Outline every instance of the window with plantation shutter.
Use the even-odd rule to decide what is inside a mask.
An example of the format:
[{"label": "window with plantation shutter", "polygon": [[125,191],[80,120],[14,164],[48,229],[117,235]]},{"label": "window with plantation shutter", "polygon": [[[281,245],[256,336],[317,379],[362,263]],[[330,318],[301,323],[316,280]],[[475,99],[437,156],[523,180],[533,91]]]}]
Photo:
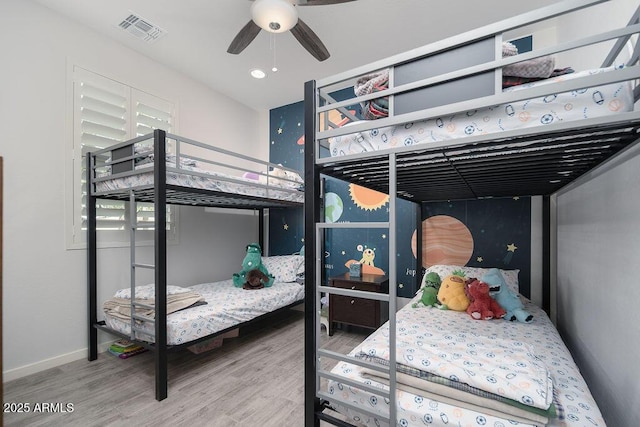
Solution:
[{"label": "window with plantation shutter", "polygon": [[[73,70],[72,82],[73,100],[73,151],[73,189],[71,246],[82,247],[86,240],[86,154],[97,149],[105,148],[119,142],[150,133],[157,128],[173,133],[174,107],[172,103],[76,66]],[[129,243],[129,203],[99,199],[97,207],[97,226],[100,246],[122,246]],[[154,226],[154,212],[152,204],[137,203],[137,219],[139,232],[136,236],[136,244],[150,243],[153,237],[152,233]],[[175,239],[176,227],[176,207],[167,207],[167,230],[169,239]],[[168,147],[168,151],[172,152],[172,147]]]}]

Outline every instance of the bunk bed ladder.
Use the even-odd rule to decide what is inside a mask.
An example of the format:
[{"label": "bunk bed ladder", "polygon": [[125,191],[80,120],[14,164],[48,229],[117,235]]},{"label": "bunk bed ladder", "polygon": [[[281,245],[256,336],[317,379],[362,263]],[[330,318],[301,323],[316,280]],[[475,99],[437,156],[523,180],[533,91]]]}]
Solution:
[{"label": "bunk bed ladder", "polygon": [[[315,227],[314,248],[315,260],[315,298],[316,306],[314,311],[316,328],[315,344],[317,361],[323,356],[333,360],[337,360],[354,364],[383,372],[389,377],[389,392],[384,392],[378,388],[350,380],[342,376],[323,370],[318,365],[316,371],[316,395],[326,401],[350,408],[357,411],[366,412],[380,420],[395,426],[397,418],[396,395],[396,353],[390,349],[396,349],[396,317],[397,271],[395,255],[397,253],[396,246],[396,162],[395,153],[390,153],[389,158],[389,221],[336,223],[316,222]],[[320,341],[317,329],[320,324],[320,300],[322,293],[339,295],[383,301],[388,303],[389,333],[389,367],[383,367],[331,351],[320,348]],[[363,229],[388,229],[389,243],[389,287],[388,294],[333,287],[322,285],[322,264],[323,257],[319,255],[324,252],[324,235],[327,230],[350,229],[354,228]],[[352,406],[348,401],[336,401],[336,397],[320,389],[320,378],[333,380],[348,386],[356,387],[382,396],[389,401],[389,413],[387,418],[376,412],[371,412],[360,407]],[[331,422],[336,421],[325,414],[317,412],[318,418]]]},{"label": "bunk bed ladder", "polygon": [[137,326],[136,320],[146,321],[155,324],[155,319],[147,316],[136,314],[136,308],[140,308],[153,310],[155,308],[152,305],[136,302],[135,294],[136,284],[136,271],[138,268],[149,269],[155,269],[155,265],[138,263],[136,261],[136,230],[138,229],[137,214],[137,204],[134,191],[129,191],[130,239],[130,256],[131,266],[130,273],[131,317],[132,319],[130,336],[132,340],[138,339],[136,333],[144,330]]}]

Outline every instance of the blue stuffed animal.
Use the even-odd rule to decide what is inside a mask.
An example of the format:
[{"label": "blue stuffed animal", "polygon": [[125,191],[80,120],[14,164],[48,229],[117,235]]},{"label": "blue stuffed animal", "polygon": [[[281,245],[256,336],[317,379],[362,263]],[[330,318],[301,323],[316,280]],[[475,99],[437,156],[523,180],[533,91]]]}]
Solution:
[{"label": "blue stuffed animal", "polygon": [[533,315],[526,311],[519,297],[509,289],[503,276],[497,268],[491,268],[480,280],[486,283],[490,286],[490,294],[506,312],[504,319],[512,321],[517,320],[526,323],[530,323],[533,319]]},{"label": "blue stuffed animal", "polygon": [[247,274],[252,270],[258,270],[268,277],[268,281],[262,280],[264,287],[270,287],[273,283],[275,278],[270,274],[261,262],[261,248],[259,244],[255,243],[252,243],[246,246],[246,254],[242,262],[242,270],[238,273],[234,273],[232,278],[235,287],[243,287],[247,280]]}]

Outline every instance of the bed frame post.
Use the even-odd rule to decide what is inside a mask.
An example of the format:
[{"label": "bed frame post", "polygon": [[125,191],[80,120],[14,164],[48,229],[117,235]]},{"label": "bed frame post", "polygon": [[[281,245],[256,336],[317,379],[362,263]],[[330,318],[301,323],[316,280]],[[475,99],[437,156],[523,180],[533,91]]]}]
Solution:
[{"label": "bed frame post", "polygon": [[167,190],[166,183],[166,132],[157,128],[154,132],[154,153],[155,157],[154,166],[154,213],[155,217],[154,228],[155,263],[155,308],[156,312],[155,331],[155,356],[156,396],[157,401],[165,399],[168,394],[167,326],[166,321],[167,314],[166,279],[167,268],[166,263],[167,256],[166,231],[166,194]]},{"label": "bed frame post", "polygon": [[423,247],[422,234],[423,208],[423,203],[419,201],[416,205],[416,270],[416,289],[417,291],[420,287],[422,280],[424,269],[425,268],[422,263],[422,251]]},{"label": "bed frame post", "polygon": [[259,208],[258,211],[258,242],[262,250],[262,254],[263,256],[267,254],[269,253],[265,251],[265,240],[264,236],[265,230],[264,220],[265,210],[264,208]]},{"label": "bed frame post", "polygon": [[315,140],[316,126],[315,103],[316,81],[307,81],[304,88],[304,113],[305,139],[304,158],[305,204],[304,212],[305,260],[305,333],[304,343],[305,353],[305,408],[304,413],[305,427],[320,427],[320,420],[315,414],[321,410],[320,399],[316,397],[316,379],[317,371],[316,344],[317,334],[315,322],[316,312],[316,268],[315,255],[316,243],[315,224],[320,220],[320,179],[319,172],[315,166]]},{"label": "bed frame post", "polygon": [[97,330],[94,325],[97,323],[97,239],[96,198],[93,194],[93,158],[91,153],[87,153],[86,158],[86,183],[87,200],[86,204],[87,212],[87,275],[88,319],[88,333],[89,345],[88,360],[92,361],[97,359],[98,350],[97,339]]},{"label": "bed frame post", "polygon": [[542,289],[542,307],[548,315],[550,315],[551,273],[551,203],[550,196],[546,195],[543,196],[542,229],[543,234],[542,241],[542,271],[543,278]]}]

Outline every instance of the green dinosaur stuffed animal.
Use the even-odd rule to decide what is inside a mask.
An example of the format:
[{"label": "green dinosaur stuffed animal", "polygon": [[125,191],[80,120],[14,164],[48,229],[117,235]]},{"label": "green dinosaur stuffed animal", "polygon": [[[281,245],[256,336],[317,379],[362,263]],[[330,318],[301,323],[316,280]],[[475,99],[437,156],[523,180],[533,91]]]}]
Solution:
[{"label": "green dinosaur stuffed animal", "polygon": [[247,281],[247,274],[252,270],[258,270],[268,277],[268,281],[263,281],[264,287],[270,287],[273,283],[275,278],[268,271],[261,261],[261,248],[259,244],[255,243],[252,243],[246,246],[246,254],[242,262],[242,270],[238,273],[234,273],[232,278],[235,287],[242,287]]},{"label": "green dinosaur stuffed animal", "polygon": [[421,304],[427,307],[441,307],[438,301],[437,296],[438,292],[441,282],[440,276],[435,272],[431,272],[426,275],[424,280],[425,284],[421,290],[422,292],[421,300],[419,302],[412,304],[412,308],[417,308]]}]

